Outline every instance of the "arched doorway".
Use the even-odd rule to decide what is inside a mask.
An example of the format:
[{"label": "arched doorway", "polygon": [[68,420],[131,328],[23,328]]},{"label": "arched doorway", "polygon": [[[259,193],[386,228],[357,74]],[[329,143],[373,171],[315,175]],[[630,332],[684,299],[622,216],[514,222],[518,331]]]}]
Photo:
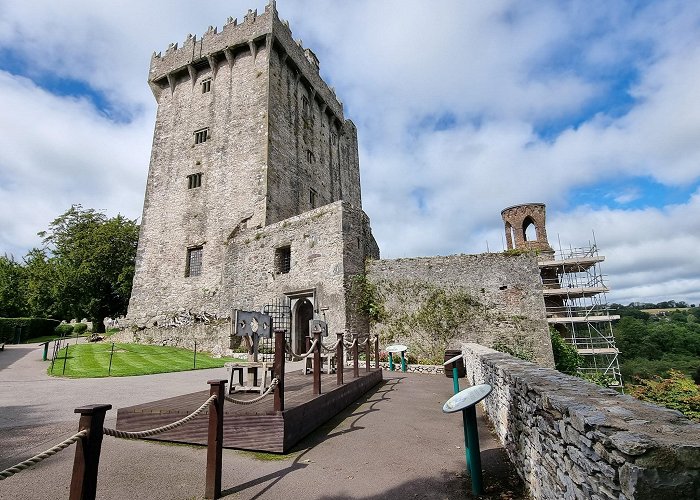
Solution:
[{"label": "arched doorway", "polygon": [[294,322],[293,343],[295,352],[299,354],[306,352],[306,344],[305,340],[309,333],[309,321],[313,319],[313,304],[306,297],[297,301],[296,306],[293,312]]}]

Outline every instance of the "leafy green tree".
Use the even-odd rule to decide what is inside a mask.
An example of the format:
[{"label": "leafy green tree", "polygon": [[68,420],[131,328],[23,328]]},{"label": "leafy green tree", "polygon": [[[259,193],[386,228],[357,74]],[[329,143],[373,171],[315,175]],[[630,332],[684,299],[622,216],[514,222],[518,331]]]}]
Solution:
[{"label": "leafy green tree", "polygon": [[93,209],[85,209],[80,205],[73,205],[70,209],[53,221],[47,231],[40,233],[51,256],[47,261],[53,269],[53,284],[51,294],[54,299],[54,313],[65,318],[88,317],[93,323],[93,331],[103,331],[102,319],[106,316],[120,315],[126,312],[132,284],[138,235],[138,224],[120,215],[110,218]]},{"label": "leafy green tree", "polygon": [[25,270],[20,263],[16,262],[13,257],[5,255],[0,257],[0,317],[7,317],[11,318],[27,316],[28,311],[25,293],[25,287],[26,275]]},{"label": "leafy green tree", "polygon": [[25,294],[29,316],[62,319],[59,310],[55,287],[55,267],[53,262],[47,255],[45,250],[35,248],[29,251],[24,258],[24,267],[26,275],[25,288]]}]

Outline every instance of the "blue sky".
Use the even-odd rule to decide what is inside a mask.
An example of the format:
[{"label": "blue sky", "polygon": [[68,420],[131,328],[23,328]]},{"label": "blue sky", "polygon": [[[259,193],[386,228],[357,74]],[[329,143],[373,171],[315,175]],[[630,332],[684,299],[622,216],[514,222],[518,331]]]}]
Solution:
[{"label": "blue sky", "polygon": [[[700,303],[700,142],[700,43],[700,3],[684,1],[637,2],[500,0],[491,2],[463,1],[279,0],[280,17],[288,19],[295,36],[320,57],[322,76],[335,88],[359,134],[363,201],[384,258],[502,250],[503,232],[500,209],[522,202],[546,202],[551,244],[586,245],[593,235],[607,259],[604,268],[613,291],[609,299],[622,302],[674,299]],[[0,250],[19,257],[41,242],[36,234],[74,202],[137,219],[141,214],[156,104],[146,82],[150,56],[191,33],[201,35],[209,25],[222,26],[228,16],[242,18],[248,8],[263,10],[265,1],[153,2],[66,0],[62,2],[0,0],[0,235]]]}]

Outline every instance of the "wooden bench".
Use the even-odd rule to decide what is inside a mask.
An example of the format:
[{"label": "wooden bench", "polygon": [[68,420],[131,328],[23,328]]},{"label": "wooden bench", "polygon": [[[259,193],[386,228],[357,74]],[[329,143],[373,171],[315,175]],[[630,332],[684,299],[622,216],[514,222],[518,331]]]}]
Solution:
[{"label": "wooden bench", "polygon": [[229,373],[229,393],[253,391],[262,393],[268,388],[273,377],[273,363],[259,362],[244,362],[232,363],[225,363],[225,367]]},{"label": "wooden bench", "polygon": [[[336,372],[336,357],[335,353],[321,353],[321,371],[330,374]],[[301,370],[302,374],[312,373],[313,369],[313,355],[307,356],[304,361],[304,365]]]}]

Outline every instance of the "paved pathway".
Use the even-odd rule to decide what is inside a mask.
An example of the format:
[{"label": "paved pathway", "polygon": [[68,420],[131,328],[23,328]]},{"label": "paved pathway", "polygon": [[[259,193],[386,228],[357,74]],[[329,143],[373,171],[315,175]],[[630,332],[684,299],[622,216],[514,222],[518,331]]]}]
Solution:
[{"label": "paved pathway", "polygon": [[[223,478],[224,498],[247,499],[365,499],[402,498],[445,499],[469,498],[460,415],[444,415],[440,407],[451,394],[452,381],[443,376],[391,373],[385,371],[385,382],[300,443],[295,451],[285,456],[258,455],[234,450],[223,450]],[[115,409],[109,412],[106,425],[113,427],[117,408],[207,388],[206,380],[225,376],[224,368],[137,377],[70,380],[48,377],[39,346],[8,346],[0,355],[0,469],[10,466],[72,435],[77,429],[77,418],[72,409],[87,403],[111,403]],[[98,498],[190,499],[202,497],[204,488],[205,449],[201,447],[118,440],[105,436],[100,464]],[[74,452],[73,446],[33,468],[0,482],[0,499],[46,499],[67,498]],[[523,498],[521,485],[498,444],[489,433],[486,422],[480,421],[481,442],[486,498]]]}]

